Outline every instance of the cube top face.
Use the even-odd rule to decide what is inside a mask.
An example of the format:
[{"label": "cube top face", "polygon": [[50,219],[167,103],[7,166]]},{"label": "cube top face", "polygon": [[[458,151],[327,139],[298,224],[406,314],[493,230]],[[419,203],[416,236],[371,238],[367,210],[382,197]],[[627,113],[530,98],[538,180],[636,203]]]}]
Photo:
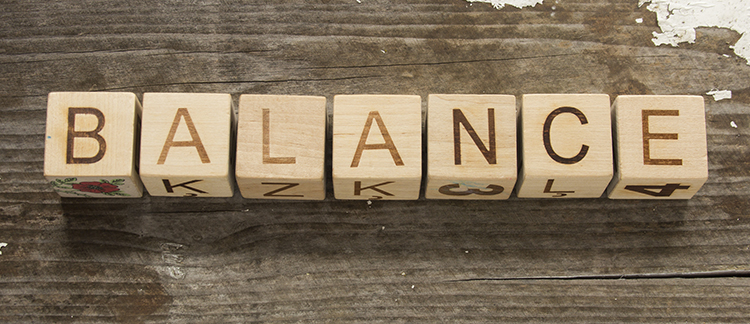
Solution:
[{"label": "cube top face", "polygon": [[[375,192],[375,196],[385,199],[418,199],[422,170],[422,136],[421,97],[413,95],[338,95],[334,97],[333,122],[333,165],[334,193],[337,199],[369,199],[369,194]],[[367,187],[375,189],[367,191],[368,196],[363,192]],[[378,190],[388,192],[381,195]],[[370,187],[378,184],[382,187]]]},{"label": "cube top face", "polygon": [[50,177],[91,177],[111,176],[129,177],[133,173],[135,126],[141,107],[133,93],[90,92],[53,92],[49,94],[48,102],[45,148],[45,162],[44,175]]},{"label": "cube top face", "polygon": [[609,190],[609,197],[613,199],[689,199],[698,191],[708,177],[707,149],[704,102],[701,96],[647,96],[620,96],[614,101],[615,126],[617,136],[616,149],[618,158],[616,178]]},{"label": "cube top face", "polygon": [[515,97],[511,95],[475,95],[431,94],[428,98],[427,129],[428,145],[427,176],[426,199],[506,199],[510,196],[517,177],[516,113]]},{"label": "cube top face", "polygon": [[231,96],[226,94],[181,93],[144,93],[140,169],[143,182],[151,195],[164,196],[179,196],[188,195],[225,197],[234,195],[230,170],[231,135],[233,116]]},{"label": "cube top face", "polygon": [[326,97],[312,96],[263,95],[240,95],[238,125],[236,175],[240,191],[245,198],[310,200],[321,200],[325,198],[324,166],[325,160]]},{"label": "cube top face", "polygon": [[518,196],[524,198],[593,198],[601,196],[613,176],[613,160],[611,126],[611,115],[609,105],[609,96],[605,94],[533,94],[522,96],[521,124],[522,166]]}]

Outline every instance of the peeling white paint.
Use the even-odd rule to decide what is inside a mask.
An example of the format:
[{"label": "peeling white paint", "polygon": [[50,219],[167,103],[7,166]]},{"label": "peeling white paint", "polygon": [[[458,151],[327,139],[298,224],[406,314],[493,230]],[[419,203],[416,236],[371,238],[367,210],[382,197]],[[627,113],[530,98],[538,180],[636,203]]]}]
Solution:
[{"label": "peeling white paint", "polygon": [[732,94],[731,90],[718,90],[714,89],[714,90],[709,91],[705,94],[712,96],[715,101],[717,101],[725,99],[730,99],[732,98]]},{"label": "peeling white paint", "polygon": [[654,32],[654,45],[668,44],[675,47],[684,42],[694,43],[696,36],[695,27],[716,27],[732,29],[742,35],[735,45],[731,46],[735,54],[746,59],[750,66],[750,0],[665,0],[639,0],[639,6],[648,3],[647,9],[655,13],[662,33]]},{"label": "peeling white paint", "polygon": [[[0,249],[2,249],[4,247],[8,246],[8,243],[0,243]],[[0,255],[2,255],[2,251],[0,251]]]},{"label": "peeling white paint", "polygon": [[498,0],[466,0],[469,2],[477,2],[488,3],[492,4],[494,8],[499,9],[503,8],[507,5],[513,6],[519,8],[521,8],[529,6],[533,7],[537,4],[542,4],[544,0],[504,0],[506,1]]}]

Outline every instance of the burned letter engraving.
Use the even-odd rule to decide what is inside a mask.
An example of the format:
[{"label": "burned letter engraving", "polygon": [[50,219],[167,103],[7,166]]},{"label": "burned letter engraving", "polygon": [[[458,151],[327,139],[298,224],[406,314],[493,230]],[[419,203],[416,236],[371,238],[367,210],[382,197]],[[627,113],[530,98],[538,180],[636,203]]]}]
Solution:
[{"label": "burned letter engraving", "polygon": [[642,121],[643,155],[644,165],[682,165],[682,159],[652,159],[650,156],[650,140],[654,139],[671,140],[678,140],[678,134],[674,133],[650,133],[649,128],[649,116],[679,116],[679,110],[642,110]]},{"label": "burned letter engraving", "polygon": [[[202,163],[210,163],[210,160],[203,145],[187,108],[179,108],[176,114],[164,145],[158,160],[156,164],[164,164],[166,160],[169,151],[172,146],[184,147],[191,146],[195,147],[200,157]],[[179,125],[181,118],[185,118],[185,123],[191,136],[192,141],[174,141],[175,134]]]},{"label": "burned letter engraving", "polygon": [[[96,108],[84,107],[70,107],[68,110],[68,129],[67,136],[66,159],[66,164],[91,164],[100,161],[103,157],[106,151],[106,140],[98,133],[103,129],[105,122],[105,118],[102,112]],[[92,138],[98,142],[99,146],[97,153],[91,157],[74,157],[74,139],[77,137]],[[76,115],[80,114],[87,114],[95,116],[97,119],[97,125],[94,130],[88,131],[76,131],[75,128]]]},{"label": "burned letter engraving", "polygon": [[270,110],[267,108],[262,109],[262,110],[262,132],[263,154],[263,164],[296,164],[296,157],[270,157]]},{"label": "burned letter engraving", "polygon": [[486,147],[474,129],[468,121],[463,113],[460,109],[453,109],[453,124],[454,146],[454,161],[455,165],[461,165],[460,125],[463,124],[464,127],[473,141],[489,164],[496,164],[496,145],[494,108],[488,108],[488,124],[489,148]]},{"label": "burned letter engraving", "polygon": [[573,107],[560,107],[551,112],[547,117],[543,126],[543,141],[545,149],[549,156],[556,162],[564,164],[574,164],[581,161],[585,156],[589,150],[589,146],[582,144],[581,148],[578,154],[570,158],[565,158],[558,155],[551,146],[550,133],[551,125],[555,117],[563,113],[570,113],[577,116],[582,126],[588,123],[586,116],[578,109]]},{"label": "burned letter engraving", "polygon": [[[358,167],[363,150],[376,149],[388,149],[394,161],[397,166],[403,166],[404,163],[378,111],[370,111],[367,118],[361,137],[351,164],[351,167]],[[375,120],[377,124],[385,143],[375,144],[368,144],[366,143],[372,124],[373,120]]]},{"label": "burned letter engraving", "polygon": [[576,192],[574,191],[552,191],[552,186],[555,180],[553,179],[548,179],[545,188],[543,192],[546,193],[551,193],[555,194],[551,197],[564,197],[568,195],[566,194],[571,194]]},{"label": "burned letter engraving", "polygon": [[283,186],[279,188],[263,194],[264,197],[304,197],[304,195],[288,195],[276,194],[278,193],[286,190],[301,185],[298,183],[285,183],[267,182],[263,182],[260,184],[265,185],[278,185]]}]

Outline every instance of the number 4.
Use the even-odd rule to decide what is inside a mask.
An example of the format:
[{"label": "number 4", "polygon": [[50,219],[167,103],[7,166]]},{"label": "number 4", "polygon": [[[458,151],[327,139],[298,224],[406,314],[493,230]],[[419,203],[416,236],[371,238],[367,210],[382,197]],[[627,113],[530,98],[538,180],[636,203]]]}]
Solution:
[{"label": "number 4", "polygon": [[[688,185],[682,185],[678,183],[670,183],[665,185],[628,185],[623,189],[656,197],[668,197],[672,195],[676,189],[688,189],[691,187]],[[654,190],[661,189],[658,191]]]}]

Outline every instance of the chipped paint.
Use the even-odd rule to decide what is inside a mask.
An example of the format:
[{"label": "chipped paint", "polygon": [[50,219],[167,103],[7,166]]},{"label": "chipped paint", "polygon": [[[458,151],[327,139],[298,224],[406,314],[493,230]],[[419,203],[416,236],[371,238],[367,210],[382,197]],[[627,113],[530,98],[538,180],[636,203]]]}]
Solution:
[{"label": "chipped paint", "polygon": [[727,28],[737,32],[742,36],[732,47],[736,55],[745,58],[746,62],[750,65],[750,0],[713,0],[709,1],[681,0],[639,0],[639,6],[647,4],[647,9],[655,13],[662,33],[654,32],[652,41],[656,45],[667,44],[675,47],[684,42],[694,43],[696,36],[695,27],[712,27]]},{"label": "chipped paint", "polygon": [[715,89],[710,91],[706,92],[706,95],[708,95],[712,96],[715,101],[717,101],[725,99],[730,99],[732,98],[732,94],[731,90],[717,90]]},{"label": "chipped paint", "polygon": [[519,8],[527,7],[528,6],[532,7],[538,4],[542,4],[544,2],[541,0],[508,0],[504,1],[498,0],[466,0],[469,2],[477,2],[488,3],[492,4],[495,9],[500,9],[508,5]]},{"label": "chipped paint", "polygon": [[[0,243],[0,249],[2,249],[4,247],[8,246],[8,243]],[[0,251],[0,255],[2,255],[2,251]]]}]

